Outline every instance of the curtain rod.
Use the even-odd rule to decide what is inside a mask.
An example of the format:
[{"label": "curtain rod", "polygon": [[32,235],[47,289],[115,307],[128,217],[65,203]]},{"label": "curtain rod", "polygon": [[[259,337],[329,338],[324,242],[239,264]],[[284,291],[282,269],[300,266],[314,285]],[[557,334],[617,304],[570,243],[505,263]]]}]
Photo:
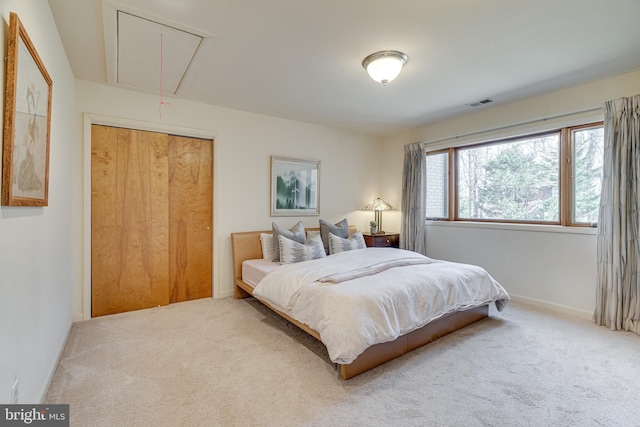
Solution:
[{"label": "curtain rod", "polygon": [[602,111],[602,107],[593,107],[586,109],[580,110],[569,113],[565,113],[557,115],[545,117],[544,118],[525,121],[479,131],[474,131],[454,136],[448,137],[426,142],[422,142],[423,146],[434,144],[441,142],[453,140],[470,136],[479,135],[486,133],[514,128],[525,125],[537,123],[542,123],[549,120],[572,116],[585,113],[598,111]]}]

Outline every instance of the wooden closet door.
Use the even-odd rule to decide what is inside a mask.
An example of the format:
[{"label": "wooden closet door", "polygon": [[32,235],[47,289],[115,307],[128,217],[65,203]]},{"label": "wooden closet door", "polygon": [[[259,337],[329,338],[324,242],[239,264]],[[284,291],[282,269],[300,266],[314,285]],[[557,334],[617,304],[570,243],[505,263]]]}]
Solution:
[{"label": "wooden closet door", "polygon": [[97,316],[169,304],[169,267],[167,261],[169,257],[168,154],[168,135],[157,133],[92,125],[92,247],[92,316]]},{"label": "wooden closet door", "polygon": [[169,140],[169,212],[170,234],[169,245],[170,303],[208,297],[212,296],[212,211],[213,185],[212,169],[213,165],[213,141],[170,135]]}]

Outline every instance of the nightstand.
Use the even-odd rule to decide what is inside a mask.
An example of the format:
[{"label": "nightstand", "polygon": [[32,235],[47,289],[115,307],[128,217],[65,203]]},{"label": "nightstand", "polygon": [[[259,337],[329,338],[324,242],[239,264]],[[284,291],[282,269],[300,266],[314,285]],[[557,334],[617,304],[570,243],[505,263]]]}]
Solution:
[{"label": "nightstand", "polygon": [[391,233],[377,234],[363,233],[364,239],[367,247],[388,247],[399,248],[399,233]]}]

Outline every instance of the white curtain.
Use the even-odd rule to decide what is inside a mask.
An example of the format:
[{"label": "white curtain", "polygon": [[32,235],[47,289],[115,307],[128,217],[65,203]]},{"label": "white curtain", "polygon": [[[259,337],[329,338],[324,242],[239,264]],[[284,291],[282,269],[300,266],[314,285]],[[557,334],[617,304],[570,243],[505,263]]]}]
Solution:
[{"label": "white curtain", "polygon": [[425,234],[426,230],[425,224],[426,218],[426,197],[425,193],[426,185],[426,156],[421,143],[415,143],[404,146],[404,153],[403,183],[402,198],[402,217],[400,243],[401,248],[417,252],[426,255],[426,238]]},{"label": "white curtain", "polygon": [[640,334],[640,249],[639,223],[640,193],[640,94],[632,97],[609,101],[604,104],[604,153],[603,178],[598,227],[597,257],[598,263],[598,282],[594,320],[596,324],[606,326],[613,330],[627,330]]}]

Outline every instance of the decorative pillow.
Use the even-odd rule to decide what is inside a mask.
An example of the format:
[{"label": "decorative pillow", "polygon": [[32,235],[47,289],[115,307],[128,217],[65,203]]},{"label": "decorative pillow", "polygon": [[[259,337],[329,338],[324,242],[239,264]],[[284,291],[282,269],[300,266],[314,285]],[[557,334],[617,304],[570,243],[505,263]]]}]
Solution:
[{"label": "decorative pillow", "polygon": [[347,238],[349,237],[348,223],[346,218],[339,222],[334,225],[322,219],[319,220],[320,228],[320,233],[325,250],[327,254],[331,253],[329,246],[329,233],[332,233],[338,237]]},{"label": "decorative pillow", "polygon": [[306,236],[304,226],[301,220],[295,226],[290,229],[283,228],[279,226],[275,223],[272,223],[273,235],[273,256],[272,260],[275,262],[280,262],[280,253],[279,236],[281,235],[288,238],[300,243],[304,244],[306,241]]},{"label": "decorative pillow", "polygon": [[280,264],[288,264],[311,260],[324,257],[326,256],[321,238],[319,235],[313,237],[303,244],[280,235],[279,237],[280,249]]},{"label": "decorative pillow", "polygon": [[331,233],[329,234],[330,246],[330,254],[333,254],[346,251],[357,249],[362,249],[367,248],[361,231],[359,231],[346,238],[342,238]]},{"label": "decorative pillow", "polygon": [[273,234],[267,233],[261,233],[260,236],[263,259],[273,260],[273,251],[274,247],[273,242]]},{"label": "decorative pillow", "polygon": [[313,231],[306,231],[307,240],[308,240],[313,237],[317,235],[320,235],[320,231],[315,231],[315,230]]}]

